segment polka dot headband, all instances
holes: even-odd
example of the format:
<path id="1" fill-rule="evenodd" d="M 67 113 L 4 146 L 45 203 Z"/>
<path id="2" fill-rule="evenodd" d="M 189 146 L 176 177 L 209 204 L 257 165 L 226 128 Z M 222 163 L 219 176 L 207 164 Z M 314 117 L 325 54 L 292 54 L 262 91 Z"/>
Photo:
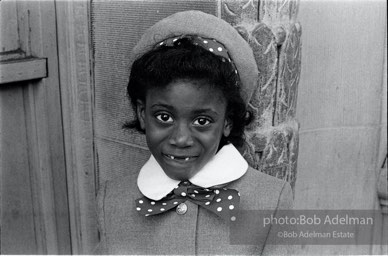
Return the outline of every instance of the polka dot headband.
<path id="1" fill-rule="evenodd" d="M 228 61 L 232 66 L 237 77 L 237 81 L 239 80 L 238 73 L 238 71 L 228 52 L 228 51 L 224 45 L 214 39 L 210 39 L 192 35 L 188 36 L 189 35 L 182 35 L 184 36 L 180 36 L 169 38 L 157 44 L 156 47 L 160 47 L 165 46 L 172 47 L 177 46 L 181 44 L 181 39 L 189 39 L 193 45 L 195 45 L 199 46 L 204 49 L 207 50 L 217 56 L 221 57 L 221 61 L 224 62 Z"/>

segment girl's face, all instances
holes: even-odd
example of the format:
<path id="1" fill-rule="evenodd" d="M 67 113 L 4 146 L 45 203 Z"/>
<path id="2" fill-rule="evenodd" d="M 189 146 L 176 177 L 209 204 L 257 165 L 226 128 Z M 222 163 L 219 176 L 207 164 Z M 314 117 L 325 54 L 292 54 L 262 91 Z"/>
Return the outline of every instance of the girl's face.
<path id="1" fill-rule="evenodd" d="M 148 90 L 145 102 L 138 100 L 137 114 L 140 122 L 141 127 L 145 130 L 147 143 L 151 152 L 166 174 L 171 178 L 177 180 L 187 180 L 194 176 L 216 153 L 222 136 L 226 137 L 230 134 L 231 126 L 230 122 L 226 118 L 226 103 L 221 91 L 211 88 L 208 84 L 190 80 L 177 80 L 169 84 L 163 88 L 156 88 Z"/>

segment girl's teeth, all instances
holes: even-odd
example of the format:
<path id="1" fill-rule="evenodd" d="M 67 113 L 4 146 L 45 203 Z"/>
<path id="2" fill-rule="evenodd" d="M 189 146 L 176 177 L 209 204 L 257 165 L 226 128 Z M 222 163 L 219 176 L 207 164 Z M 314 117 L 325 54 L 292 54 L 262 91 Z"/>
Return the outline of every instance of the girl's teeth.
<path id="1" fill-rule="evenodd" d="M 168 155 L 170 159 L 174 160 L 176 158 L 174 156 L 170 155 Z M 188 161 L 190 158 L 191 157 L 188 157 L 184 158 L 184 161 Z"/>

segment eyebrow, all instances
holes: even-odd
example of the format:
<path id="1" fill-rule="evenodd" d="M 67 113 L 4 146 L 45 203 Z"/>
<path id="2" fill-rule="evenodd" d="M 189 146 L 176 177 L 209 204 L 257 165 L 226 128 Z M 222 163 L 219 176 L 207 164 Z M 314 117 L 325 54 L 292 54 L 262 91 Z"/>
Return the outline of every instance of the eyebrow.
<path id="1" fill-rule="evenodd" d="M 219 115 L 219 113 L 209 108 L 204 108 L 206 109 L 199 109 L 194 111 L 194 114 L 198 115 L 200 114 L 209 113 L 209 112 L 214 115 L 217 116 Z"/>
<path id="2" fill-rule="evenodd" d="M 206 113 L 210 113 L 209 112 L 217 117 L 219 116 L 219 113 L 210 108 L 205 108 L 201 109 L 195 109 L 193 112 L 193 114 L 197 115 Z M 156 103 L 151 106 L 151 109 L 161 107 L 163 107 L 169 110 L 173 110 L 174 108 L 171 106 L 166 104 L 160 103 Z"/>
<path id="3" fill-rule="evenodd" d="M 156 108 L 163 107 L 169 109 L 173 109 L 173 107 L 169 105 L 161 103 L 156 103 L 152 105 L 151 108 L 151 109 Z"/>

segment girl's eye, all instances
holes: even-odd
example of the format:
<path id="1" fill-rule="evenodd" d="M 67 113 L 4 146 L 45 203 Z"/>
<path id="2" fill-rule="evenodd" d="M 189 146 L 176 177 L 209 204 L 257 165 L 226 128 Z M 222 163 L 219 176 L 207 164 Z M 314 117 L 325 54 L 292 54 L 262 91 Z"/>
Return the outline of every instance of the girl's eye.
<path id="1" fill-rule="evenodd" d="M 171 116 L 167 114 L 163 114 L 165 113 L 156 115 L 156 118 L 160 121 L 164 123 L 169 123 L 173 122 L 173 120 Z"/>
<path id="2" fill-rule="evenodd" d="M 205 118 L 199 118 L 194 121 L 194 125 L 200 126 L 204 126 L 209 125 L 211 121 L 209 119 Z"/>

